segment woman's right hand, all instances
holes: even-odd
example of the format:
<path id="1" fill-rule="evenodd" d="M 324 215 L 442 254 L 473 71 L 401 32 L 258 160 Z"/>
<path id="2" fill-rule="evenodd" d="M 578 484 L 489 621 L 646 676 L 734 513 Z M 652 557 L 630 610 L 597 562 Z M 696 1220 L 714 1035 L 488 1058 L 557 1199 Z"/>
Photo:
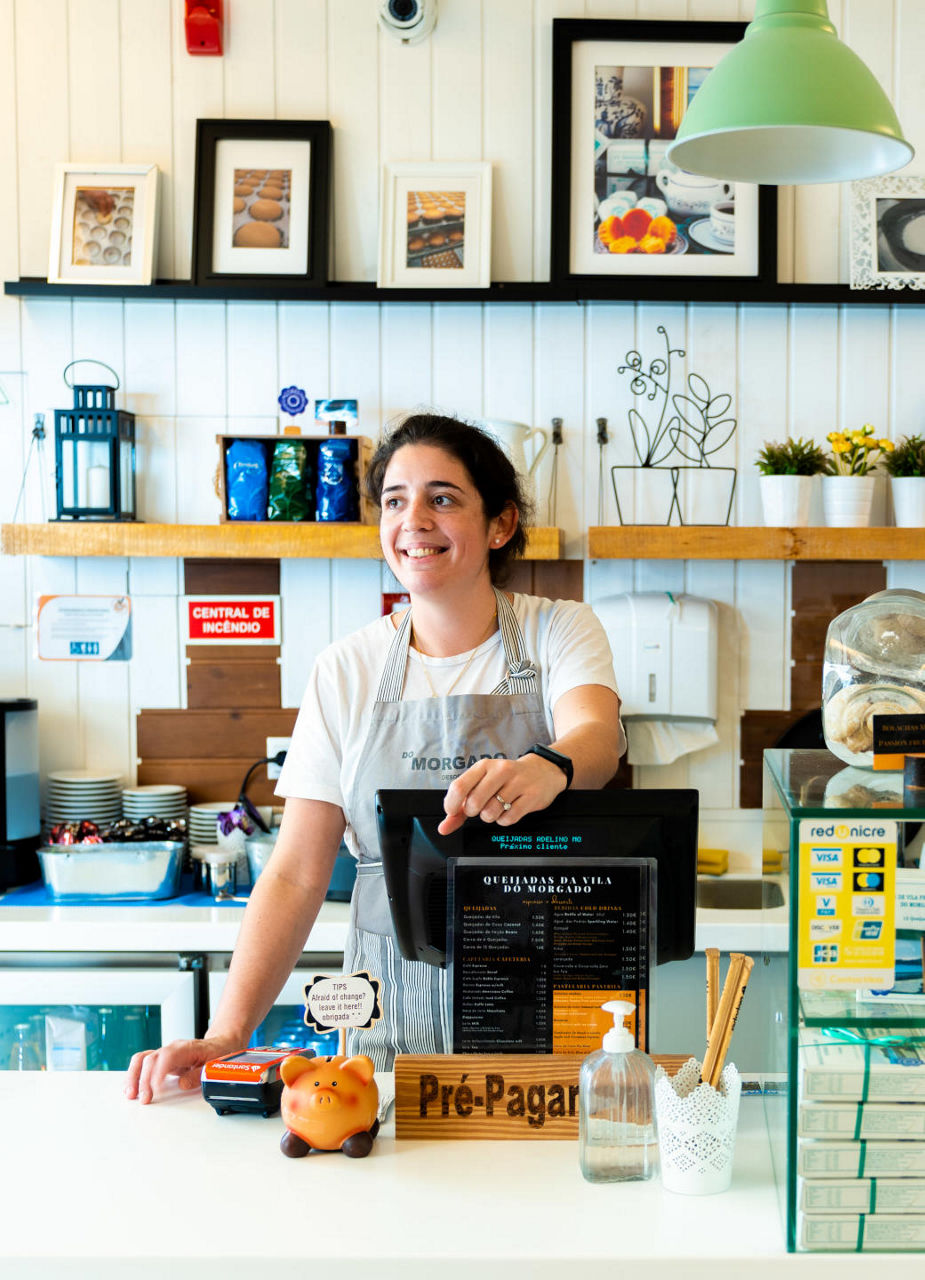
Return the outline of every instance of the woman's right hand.
<path id="1" fill-rule="evenodd" d="M 134 1054 L 128 1068 L 124 1092 L 128 1099 L 136 1099 L 143 1104 L 151 1103 L 164 1088 L 165 1078 L 169 1075 L 178 1076 L 180 1089 L 191 1090 L 199 1088 L 201 1068 L 207 1062 L 244 1048 L 237 1038 L 217 1035 L 195 1040 L 176 1040 L 156 1050 L 148 1050 Z"/>

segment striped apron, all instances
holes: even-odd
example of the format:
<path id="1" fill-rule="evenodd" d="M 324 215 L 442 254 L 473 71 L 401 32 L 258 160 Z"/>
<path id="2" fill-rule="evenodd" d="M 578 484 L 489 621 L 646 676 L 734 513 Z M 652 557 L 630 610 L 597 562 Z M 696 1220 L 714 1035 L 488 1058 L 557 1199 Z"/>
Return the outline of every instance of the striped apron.
<path id="1" fill-rule="evenodd" d="M 347 1053 L 367 1053 L 380 1071 L 391 1070 L 395 1053 L 444 1053 L 452 1051 L 445 969 L 402 958 L 395 945 L 378 840 L 375 812 L 375 791 L 430 786 L 444 789 L 477 758 L 517 758 L 535 743 L 549 744 L 550 740 L 536 669 L 527 658 L 523 635 L 508 597 L 496 590 L 498 617 L 507 670 L 505 677 L 490 694 L 467 694 L 402 702 L 411 631 L 411 612 L 406 613 L 394 637 L 383 668 L 367 736 L 347 808 L 360 851 L 344 957 L 345 973 L 365 970 L 382 981 L 380 1000 L 383 1016 L 367 1029 L 347 1029 Z M 440 762 L 441 768 L 431 773 L 420 771 L 421 760 Z"/>

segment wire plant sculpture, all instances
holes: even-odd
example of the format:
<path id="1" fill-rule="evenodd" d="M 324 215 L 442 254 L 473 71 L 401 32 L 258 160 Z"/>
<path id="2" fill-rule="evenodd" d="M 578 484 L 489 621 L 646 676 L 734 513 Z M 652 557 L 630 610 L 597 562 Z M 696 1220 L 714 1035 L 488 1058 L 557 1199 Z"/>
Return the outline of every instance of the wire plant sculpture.
<path id="1" fill-rule="evenodd" d="M 710 523 L 729 523 L 736 480 L 736 468 L 714 466 L 710 459 L 732 439 L 736 429 L 736 418 L 731 415 L 732 398 L 727 392 L 714 396 L 706 380 L 694 372 L 688 373 L 684 391 L 673 391 L 674 358 L 684 359 L 686 351 L 672 347 L 665 325 L 658 325 L 657 331 L 664 341 L 664 353 L 652 358 L 647 367 L 636 349 L 629 350 L 617 373 L 630 375 L 629 388 L 638 401 L 641 397 L 652 407 L 633 405 L 627 413 L 637 464 L 611 467 L 612 477 L 620 522 L 624 523 L 617 487 L 617 473 L 623 471 L 658 470 L 671 472 L 671 499 L 665 523 L 670 523 L 673 511 L 677 511 L 680 523 L 686 523 L 677 491 L 681 473 L 699 469 L 706 469 L 732 474 L 725 520 L 714 520 Z"/>

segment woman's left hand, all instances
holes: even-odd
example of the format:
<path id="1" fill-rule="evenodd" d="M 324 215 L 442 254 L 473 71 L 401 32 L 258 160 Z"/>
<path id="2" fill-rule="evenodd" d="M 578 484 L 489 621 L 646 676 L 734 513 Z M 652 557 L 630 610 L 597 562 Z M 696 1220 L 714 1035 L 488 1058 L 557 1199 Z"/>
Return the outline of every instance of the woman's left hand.
<path id="1" fill-rule="evenodd" d="M 529 813 L 546 808 L 566 786 L 566 776 L 559 767 L 537 755 L 530 754 L 514 760 L 496 759 L 482 760 L 465 771 L 448 788 L 444 801 L 444 809 L 448 816 L 438 826 L 439 834 L 448 835 L 462 826 L 466 818 L 479 816 L 484 822 L 494 822 L 501 826 L 512 825 Z"/>

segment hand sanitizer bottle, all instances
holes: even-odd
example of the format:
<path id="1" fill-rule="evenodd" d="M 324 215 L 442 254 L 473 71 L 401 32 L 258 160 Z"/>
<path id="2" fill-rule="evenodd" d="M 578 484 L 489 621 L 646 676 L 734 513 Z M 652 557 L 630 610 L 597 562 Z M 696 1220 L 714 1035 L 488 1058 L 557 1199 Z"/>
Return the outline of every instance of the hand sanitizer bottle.
<path id="1" fill-rule="evenodd" d="M 602 1049 L 588 1056 L 582 1064 L 579 1081 L 579 1148 L 582 1175 L 591 1183 L 651 1179 L 658 1171 L 658 1151 L 655 1112 L 655 1067 L 648 1055 L 636 1049 L 633 1035 L 623 1024 L 636 1006 L 630 1001 L 610 1001 L 601 1007 L 614 1016 L 614 1026 L 603 1038 Z"/>

